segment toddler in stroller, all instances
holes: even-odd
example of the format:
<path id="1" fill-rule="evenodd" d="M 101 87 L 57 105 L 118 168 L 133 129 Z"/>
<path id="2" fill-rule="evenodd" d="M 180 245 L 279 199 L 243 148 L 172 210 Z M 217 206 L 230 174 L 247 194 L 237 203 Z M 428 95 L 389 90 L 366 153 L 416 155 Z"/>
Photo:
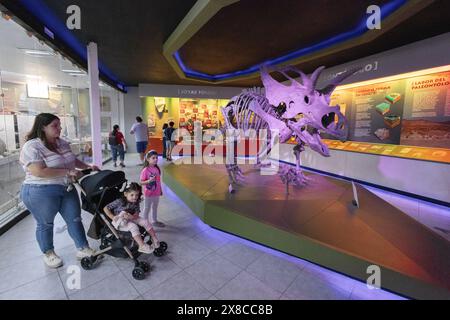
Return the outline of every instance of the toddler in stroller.
<path id="1" fill-rule="evenodd" d="M 150 223 L 148 225 L 139 220 L 145 228 L 139 226 L 133 222 L 139 219 L 139 198 L 141 187 L 135 183 L 131 183 L 127 191 L 125 174 L 121 171 L 104 170 L 92 175 L 84 177 L 79 183 L 81 190 L 82 208 L 94 215 L 93 219 L 87 234 L 91 238 L 100 240 L 100 250 L 95 255 L 82 259 L 81 266 L 85 269 L 92 269 L 100 254 L 104 253 L 115 257 L 130 258 L 136 263 L 132 273 L 134 278 L 140 280 L 145 278 L 145 273 L 151 270 L 147 262 L 137 260 L 141 253 L 152 253 L 158 257 L 163 255 L 167 249 L 167 243 L 159 242 Z M 131 191 L 131 186 L 139 192 Z M 129 197 L 131 201 L 123 201 Z"/>
<path id="2" fill-rule="evenodd" d="M 137 183 L 133 182 L 127 186 L 123 192 L 123 197 L 115 200 L 104 207 L 103 209 L 107 216 L 113 221 L 112 223 L 115 228 L 121 231 L 130 231 L 133 238 L 139 245 L 138 252 L 149 254 L 153 252 L 155 248 L 159 248 L 159 243 L 154 230 L 148 219 L 141 218 L 139 217 L 140 209 L 139 202 L 141 201 L 142 193 L 142 187 Z M 152 242 L 152 246 L 150 246 L 143 241 L 138 225 L 144 227 L 147 232 L 151 235 Z"/>

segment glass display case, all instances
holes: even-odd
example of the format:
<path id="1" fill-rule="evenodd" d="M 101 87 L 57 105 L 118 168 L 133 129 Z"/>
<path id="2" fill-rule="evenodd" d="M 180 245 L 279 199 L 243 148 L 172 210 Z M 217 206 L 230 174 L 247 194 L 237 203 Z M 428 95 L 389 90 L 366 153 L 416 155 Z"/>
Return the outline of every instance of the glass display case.
<path id="1" fill-rule="evenodd" d="M 32 127 L 37 114 L 45 112 L 55 114 L 60 118 L 62 128 L 61 137 L 69 142 L 74 153 L 82 160 L 88 162 L 92 161 L 92 139 L 90 117 L 89 83 L 86 72 L 34 37 L 27 35 L 24 29 L 13 21 L 0 18 L 0 87 L 0 227 L 23 210 L 19 197 L 19 191 L 24 178 L 24 172 L 19 162 L 19 152 L 25 142 L 25 138 Z M 118 100 L 119 92 L 103 83 L 100 83 L 100 94 L 102 145 L 104 160 L 111 156 L 107 146 L 107 136 L 111 128 L 111 123 L 118 119 Z M 33 49 L 33 55 L 28 54 L 23 48 Z"/>

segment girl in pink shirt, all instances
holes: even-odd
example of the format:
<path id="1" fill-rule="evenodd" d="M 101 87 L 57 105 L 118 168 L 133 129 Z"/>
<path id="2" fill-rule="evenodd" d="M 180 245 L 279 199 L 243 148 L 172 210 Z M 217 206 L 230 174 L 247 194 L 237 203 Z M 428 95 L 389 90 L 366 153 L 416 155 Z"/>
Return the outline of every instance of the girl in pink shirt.
<path id="1" fill-rule="evenodd" d="M 151 223 L 157 227 L 165 227 L 164 223 L 157 220 L 157 209 L 159 202 L 159 198 L 162 194 L 161 181 L 161 170 L 157 164 L 158 160 L 158 153 L 154 150 L 150 150 L 145 157 L 144 168 L 141 173 L 140 180 L 144 190 L 144 209 L 142 212 L 142 217 L 147 220 L 150 209 L 152 210 L 152 219 Z"/>

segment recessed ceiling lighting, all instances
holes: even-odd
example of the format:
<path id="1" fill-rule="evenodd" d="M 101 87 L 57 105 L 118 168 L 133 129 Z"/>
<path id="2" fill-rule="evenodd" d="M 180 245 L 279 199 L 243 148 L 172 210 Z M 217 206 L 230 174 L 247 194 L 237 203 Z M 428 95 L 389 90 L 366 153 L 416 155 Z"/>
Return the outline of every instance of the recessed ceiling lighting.
<path id="1" fill-rule="evenodd" d="M 81 73 L 69 73 L 69 75 L 76 76 L 84 76 L 87 74 Z"/>
<path id="2" fill-rule="evenodd" d="M 55 53 L 51 51 L 35 49 L 19 48 L 19 49 L 24 51 L 25 53 L 25 54 L 36 57 L 42 57 L 55 56 Z"/>
<path id="3" fill-rule="evenodd" d="M 101 82 L 99 82 L 99 86 L 105 87 L 104 86 L 106 85 Z M 89 79 L 88 81 L 85 82 L 89 85 L 90 83 Z"/>
<path id="4" fill-rule="evenodd" d="M 31 75 L 26 75 L 27 78 L 34 79 L 41 79 L 42 77 L 41 76 Z"/>
<path id="5" fill-rule="evenodd" d="M 42 79 L 42 77 L 37 75 L 34 75 L 19 73 L 7 71 L 1 71 L 2 75 L 8 76 L 21 78 L 25 77 L 31 79 Z"/>
<path id="6" fill-rule="evenodd" d="M 81 70 L 75 69 L 62 69 L 61 71 L 68 73 L 76 73 L 85 74 L 85 72 Z"/>

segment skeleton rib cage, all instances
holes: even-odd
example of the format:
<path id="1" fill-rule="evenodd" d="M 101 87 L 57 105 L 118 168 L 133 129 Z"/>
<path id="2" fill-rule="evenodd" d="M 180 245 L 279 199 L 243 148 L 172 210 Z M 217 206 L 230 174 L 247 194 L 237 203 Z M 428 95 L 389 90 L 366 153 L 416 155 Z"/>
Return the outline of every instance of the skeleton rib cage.
<path id="1" fill-rule="evenodd" d="M 241 129 L 245 131 L 249 129 L 259 130 L 259 129 L 268 129 L 268 123 L 258 116 L 249 108 L 249 104 L 255 100 L 265 112 L 273 116 L 276 116 L 273 108 L 265 97 L 253 91 L 246 91 L 232 99 L 222 111 L 225 121 L 225 127 L 226 129 L 230 128 Z"/>

